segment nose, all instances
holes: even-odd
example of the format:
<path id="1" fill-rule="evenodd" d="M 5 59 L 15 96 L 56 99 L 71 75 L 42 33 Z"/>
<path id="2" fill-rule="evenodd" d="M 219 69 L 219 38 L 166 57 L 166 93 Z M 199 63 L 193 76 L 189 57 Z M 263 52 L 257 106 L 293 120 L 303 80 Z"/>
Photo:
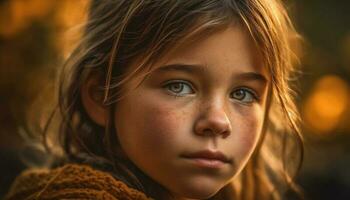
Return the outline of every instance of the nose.
<path id="1" fill-rule="evenodd" d="M 201 135 L 203 136 L 207 135 L 214 136 L 221 136 L 224 138 L 228 137 L 231 133 L 231 124 L 227 114 L 224 107 L 222 106 L 210 106 L 210 108 L 204 108 L 205 110 L 204 112 L 195 123 L 195 132 L 197 135 Z"/>

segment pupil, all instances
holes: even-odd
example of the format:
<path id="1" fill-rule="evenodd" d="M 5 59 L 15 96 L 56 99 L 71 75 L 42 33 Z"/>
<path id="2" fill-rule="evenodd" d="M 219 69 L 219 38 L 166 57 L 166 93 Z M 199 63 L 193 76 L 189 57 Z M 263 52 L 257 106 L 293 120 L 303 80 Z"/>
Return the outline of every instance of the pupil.
<path id="1" fill-rule="evenodd" d="M 178 91 L 177 92 L 182 90 L 182 84 L 178 83 L 176 84 L 174 84 L 172 88 L 174 91 Z"/>
<path id="2" fill-rule="evenodd" d="M 235 98 L 240 99 L 244 98 L 245 94 L 244 91 L 240 90 L 238 92 L 237 90 L 234 94 Z"/>

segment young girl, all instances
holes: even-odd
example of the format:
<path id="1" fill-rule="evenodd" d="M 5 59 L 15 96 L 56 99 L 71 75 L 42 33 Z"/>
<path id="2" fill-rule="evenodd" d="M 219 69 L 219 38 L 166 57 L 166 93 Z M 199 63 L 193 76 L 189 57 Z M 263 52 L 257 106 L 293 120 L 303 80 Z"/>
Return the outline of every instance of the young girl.
<path id="1" fill-rule="evenodd" d="M 55 141 L 50 141 L 45 131 L 46 146 L 56 158 L 47 168 L 26 170 L 17 178 L 8 194 L 6 199 L 211 199 L 279 199 L 285 189 L 283 181 L 289 186 L 294 187 L 290 174 L 293 167 L 299 168 L 302 158 L 301 138 L 298 127 L 298 115 L 293 100 L 289 81 L 293 75 L 291 42 L 295 42 L 296 34 L 280 0 L 92 0 L 83 39 L 67 61 L 61 79 L 59 92 L 60 128 L 58 132 L 59 145 L 54 147 Z M 298 148 L 289 144 L 290 139 L 295 139 Z M 288 161 L 296 159 L 298 166 Z"/>

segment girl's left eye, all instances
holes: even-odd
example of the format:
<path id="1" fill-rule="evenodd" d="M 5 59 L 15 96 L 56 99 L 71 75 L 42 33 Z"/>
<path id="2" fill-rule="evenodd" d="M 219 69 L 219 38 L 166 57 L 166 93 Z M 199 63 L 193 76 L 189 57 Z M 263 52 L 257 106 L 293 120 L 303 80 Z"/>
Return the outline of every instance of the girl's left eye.
<path id="1" fill-rule="evenodd" d="M 166 89 L 177 96 L 182 96 L 190 94 L 193 94 L 194 92 L 190 84 L 182 81 L 174 81 L 169 83 L 164 86 Z"/>
<path id="2" fill-rule="evenodd" d="M 257 95 L 252 91 L 251 91 L 248 89 L 240 88 L 242 89 L 238 89 L 232 92 L 230 96 L 234 99 L 246 104 L 250 104 L 257 100 L 258 100 Z"/>

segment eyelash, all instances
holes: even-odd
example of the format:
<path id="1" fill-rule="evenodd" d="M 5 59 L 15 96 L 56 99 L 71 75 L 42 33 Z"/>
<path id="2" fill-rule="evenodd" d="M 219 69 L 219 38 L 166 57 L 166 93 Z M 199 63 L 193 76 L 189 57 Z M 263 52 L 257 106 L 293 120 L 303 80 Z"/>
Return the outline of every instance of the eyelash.
<path id="1" fill-rule="evenodd" d="M 176 97 L 182 97 L 189 94 L 193 94 L 194 93 L 194 89 L 193 88 L 191 83 L 190 85 L 190 83 L 186 81 L 174 80 L 175 81 L 170 81 L 165 84 L 164 87 L 165 88 L 171 93 L 173 94 L 170 94 Z M 174 85 L 176 84 L 182 84 L 181 91 L 183 90 L 183 86 L 186 85 L 192 90 L 192 92 L 187 94 L 181 94 L 174 92 L 169 89 L 169 87 Z"/>
<path id="2" fill-rule="evenodd" d="M 259 102 L 260 100 L 260 98 L 255 91 L 249 88 L 244 87 L 240 87 L 240 88 L 234 90 L 230 95 L 230 96 L 234 94 L 236 92 L 241 91 L 245 92 L 244 98 L 245 98 L 247 94 L 251 95 L 252 100 L 248 102 L 244 102 L 240 100 L 236 99 L 234 99 L 244 104 L 248 104 L 247 105 L 251 104 L 255 102 Z"/>
<path id="3" fill-rule="evenodd" d="M 173 80 L 166 83 L 163 87 L 167 89 L 171 94 L 172 95 L 176 97 L 181 97 L 185 96 L 189 94 L 193 94 L 194 92 L 194 90 L 192 86 L 193 85 L 186 81 L 177 80 Z M 243 99 L 245 98 L 247 94 L 251 95 L 252 100 L 251 100 L 248 102 L 244 102 L 238 99 L 234 98 L 232 98 L 244 104 L 251 104 L 260 100 L 259 96 L 257 95 L 255 91 L 249 88 L 243 87 L 241 87 L 236 89 L 230 94 L 230 98 L 235 92 L 243 91 L 244 92 L 244 96 Z M 191 93 L 181 94 L 171 91 L 170 86 L 172 86 L 176 84 L 182 84 L 181 91 L 183 90 L 185 84 L 186 85 L 193 91 Z"/>

